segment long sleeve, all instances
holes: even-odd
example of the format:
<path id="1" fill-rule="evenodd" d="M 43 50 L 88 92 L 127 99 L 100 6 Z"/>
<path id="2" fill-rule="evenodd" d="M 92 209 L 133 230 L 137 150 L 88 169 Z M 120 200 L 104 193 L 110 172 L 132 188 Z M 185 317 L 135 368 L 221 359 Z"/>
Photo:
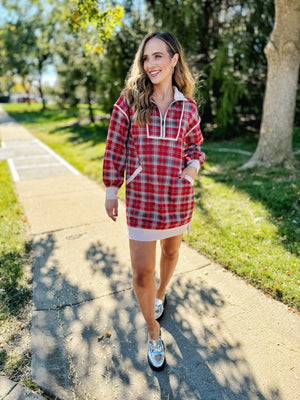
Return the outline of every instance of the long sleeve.
<path id="1" fill-rule="evenodd" d="M 184 155 L 186 163 L 189 164 L 194 160 L 198 160 L 201 167 L 205 160 L 205 153 L 202 152 L 200 146 L 203 142 L 203 137 L 200 128 L 200 117 L 199 117 L 196 104 L 194 102 L 189 118 L 189 122 L 188 126 L 187 131 L 184 138 Z"/>
<path id="2" fill-rule="evenodd" d="M 124 174 L 126 163 L 126 145 L 128 137 L 128 131 L 130 123 L 130 118 L 127 105 L 123 96 L 121 96 L 116 103 L 115 103 L 110 122 L 108 132 L 103 167 L 103 182 L 107 188 L 112 187 L 120 189 L 124 181 Z"/>

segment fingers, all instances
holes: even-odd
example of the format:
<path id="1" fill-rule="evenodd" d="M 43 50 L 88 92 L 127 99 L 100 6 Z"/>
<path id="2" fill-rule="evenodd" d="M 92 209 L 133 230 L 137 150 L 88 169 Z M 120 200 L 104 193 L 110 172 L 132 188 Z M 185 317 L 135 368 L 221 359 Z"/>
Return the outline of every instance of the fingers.
<path id="1" fill-rule="evenodd" d="M 105 207 L 107 215 L 115 222 L 118 216 L 118 200 L 116 199 L 112 200 L 108 199 L 105 202 Z"/>
<path id="2" fill-rule="evenodd" d="M 197 174 L 197 170 L 196 168 L 192 166 L 189 166 L 187 167 L 183 170 L 179 176 L 180 179 L 183 179 L 185 175 L 189 175 L 193 180 Z"/>
<path id="3" fill-rule="evenodd" d="M 118 220 L 117 219 L 118 214 L 117 210 L 113 209 L 114 210 L 107 210 L 107 215 L 114 221 Z"/>

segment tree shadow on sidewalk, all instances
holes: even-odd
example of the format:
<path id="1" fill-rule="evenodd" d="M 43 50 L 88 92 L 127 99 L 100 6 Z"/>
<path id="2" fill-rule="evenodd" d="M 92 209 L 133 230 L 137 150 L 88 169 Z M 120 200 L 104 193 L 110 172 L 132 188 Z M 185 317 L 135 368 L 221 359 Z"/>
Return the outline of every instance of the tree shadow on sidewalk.
<path id="1" fill-rule="evenodd" d="M 278 390 L 274 388 L 265 398 L 261 392 L 254 378 L 249 365 L 243 354 L 242 346 L 232 337 L 228 337 L 228 331 L 221 317 L 221 309 L 226 305 L 226 301 L 217 290 L 211 287 L 203 281 L 186 275 L 174 277 L 173 284 L 168 297 L 168 305 L 164 319 L 161 323 L 163 336 L 166 336 L 168 366 L 163 372 L 153 373 L 148 366 L 146 358 L 147 340 L 145 326 L 140 314 L 133 290 L 115 294 L 115 306 L 110 312 L 111 326 L 117 337 L 111 352 L 111 358 L 106 364 L 105 374 L 110 382 L 123 382 L 123 389 L 119 392 L 120 398 L 130 398 L 130 387 L 135 384 L 134 375 L 138 373 L 140 388 L 143 392 L 138 399 L 228 399 L 277 399 L 281 398 Z M 116 293 L 122 282 L 131 280 L 131 270 L 117 262 L 113 249 L 104 248 L 100 242 L 92 246 L 92 251 L 88 252 L 87 257 L 95 271 L 102 273 L 106 278 L 110 279 L 112 292 Z"/>
<path id="2" fill-rule="evenodd" d="M 71 283 L 68 278 L 61 273 L 61 263 L 56 257 L 55 252 L 60 248 L 53 233 L 34 239 L 34 263 L 33 267 L 34 279 L 33 301 L 34 305 L 32 325 L 32 369 L 33 379 L 48 395 L 53 396 L 57 399 L 66 400 L 71 399 L 76 391 L 77 379 L 66 339 L 70 326 L 79 322 L 83 332 L 88 332 L 91 337 L 98 337 L 93 324 L 88 324 L 83 321 L 78 304 L 90 302 L 93 298 L 93 294 Z M 74 264 L 74 273 L 76 273 L 76 267 Z"/>
<path id="3" fill-rule="evenodd" d="M 34 281 L 36 286 L 34 294 L 35 308 L 33 330 L 34 344 L 34 377 L 43 389 L 64 400 L 69 400 L 71 394 L 80 399 L 92 399 L 101 400 L 105 398 L 131 400 L 182 399 L 221 400 L 282 400 L 279 391 L 274 387 L 265 398 L 259 388 L 239 342 L 229 334 L 220 312 L 227 302 L 219 292 L 201 279 L 197 279 L 190 273 L 174 276 L 172 285 L 168 293 L 168 304 L 165 316 L 161 324 L 167 350 L 168 364 L 164 371 L 156 373 L 149 368 L 146 357 L 147 347 L 147 333 L 132 287 L 129 261 L 119 262 L 117 249 L 110 244 L 109 240 L 95 240 L 85 252 L 87 263 L 84 267 L 92 282 L 102 288 L 97 294 L 92 290 L 86 290 L 71 282 L 71 278 L 61 274 L 61 262 L 56 259 L 55 253 L 60 245 L 56 242 L 55 235 L 50 234 L 35 240 L 35 250 Z M 74 264 L 74 273 L 81 266 Z M 128 246 L 127 242 L 119 245 Z M 100 286 L 104 281 L 106 286 Z"/>

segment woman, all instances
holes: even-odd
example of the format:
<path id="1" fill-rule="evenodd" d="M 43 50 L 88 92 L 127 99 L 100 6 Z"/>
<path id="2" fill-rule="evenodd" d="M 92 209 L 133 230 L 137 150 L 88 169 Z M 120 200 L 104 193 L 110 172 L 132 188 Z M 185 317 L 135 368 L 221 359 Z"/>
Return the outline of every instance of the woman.
<path id="1" fill-rule="evenodd" d="M 193 80 L 185 62 L 182 49 L 176 38 L 168 32 L 156 32 L 145 37 L 137 52 L 123 91 L 115 104 L 110 122 L 103 167 L 103 180 L 107 188 L 105 207 L 108 215 L 114 222 L 118 215 L 118 206 L 117 193 L 123 182 L 126 168 L 126 211 L 134 290 L 147 326 L 149 336 L 148 361 L 151 368 L 159 371 L 165 367 L 165 348 L 162 340 L 158 321 L 163 315 L 166 300 L 165 291 L 175 269 L 183 233 L 189 229 L 192 216 L 194 199 L 193 192 L 193 182 L 198 170 L 205 160 L 205 156 L 199 148 L 203 140 L 199 126 L 200 122 L 196 104 L 189 98 L 193 91 Z M 157 288 L 154 279 L 156 243 L 157 239 L 161 242 L 160 280 Z"/>

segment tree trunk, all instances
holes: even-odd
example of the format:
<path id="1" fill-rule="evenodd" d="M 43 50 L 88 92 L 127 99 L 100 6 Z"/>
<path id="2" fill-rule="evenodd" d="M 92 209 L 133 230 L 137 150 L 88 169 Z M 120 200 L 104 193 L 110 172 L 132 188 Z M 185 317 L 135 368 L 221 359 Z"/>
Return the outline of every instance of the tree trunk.
<path id="1" fill-rule="evenodd" d="M 265 48 L 265 52 L 268 63 L 268 68 L 266 88 L 263 109 L 263 114 L 258 145 L 255 152 L 252 157 L 242 168 L 251 168 L 257 166 L 271 167 L 283 163 L 285 167 L 289 168 L 293 167 L 295 161 L 292 150 L 292 140 L 297 86 L 300 58 L 300 11 L 299 0 L 275 0 L 275 24 L 268 43 Z"/>
<path id="2" fill-rule="evenodd" d="M 32 104 L 30 102 L 30 89 L 31 85 L 30 81 L 26 82 L 26 81 L 25 77 L 22 77 L 22 81 L 23 87 L 27 96 L 28 101 L 27 102 L 28 105 Z M 27 85 L 28 82 L 28 87 Z"/>
<path id="3" fill-rule="evenodd" d="M 42 111 L 45 111 L 46 109 L 46 103 L 44 94 L 42 86 L 41 77 L 41 75 L 39 75 L 39 85 L 38 89 L 42 100 L 43 108 L 42 106 Z"/>
<path id="4" fill-rule="evenodd" d="M 9 79 L 6 84 L 7 93 L 10 99 L 11 94 L 11 90 L 14 85 L 14 84 L 13 80 L 10 81 Z"/>
<path id="5" fill-rule="evenodd" d="M 45 111 L 46 109 L 46 103 L 44 94 L 42 84 L 42 75 L 43 63 L 45 60 L 44 58 L 38 57 L 38 74 L 39 72 L 38 83 L 39 83 L 38 88 L 42 100 L 43 108 L 42 106 L 42 111 Z"/>
<path id="6" fill-rule="evenodd" d="M 89 113 L 90 122 L 93 123 L 95 123 L 95 120 L 92 105 L 92 98 L 91 93 L 88 82 L 86 87 L 87 93 L 87 98 Z"/>

